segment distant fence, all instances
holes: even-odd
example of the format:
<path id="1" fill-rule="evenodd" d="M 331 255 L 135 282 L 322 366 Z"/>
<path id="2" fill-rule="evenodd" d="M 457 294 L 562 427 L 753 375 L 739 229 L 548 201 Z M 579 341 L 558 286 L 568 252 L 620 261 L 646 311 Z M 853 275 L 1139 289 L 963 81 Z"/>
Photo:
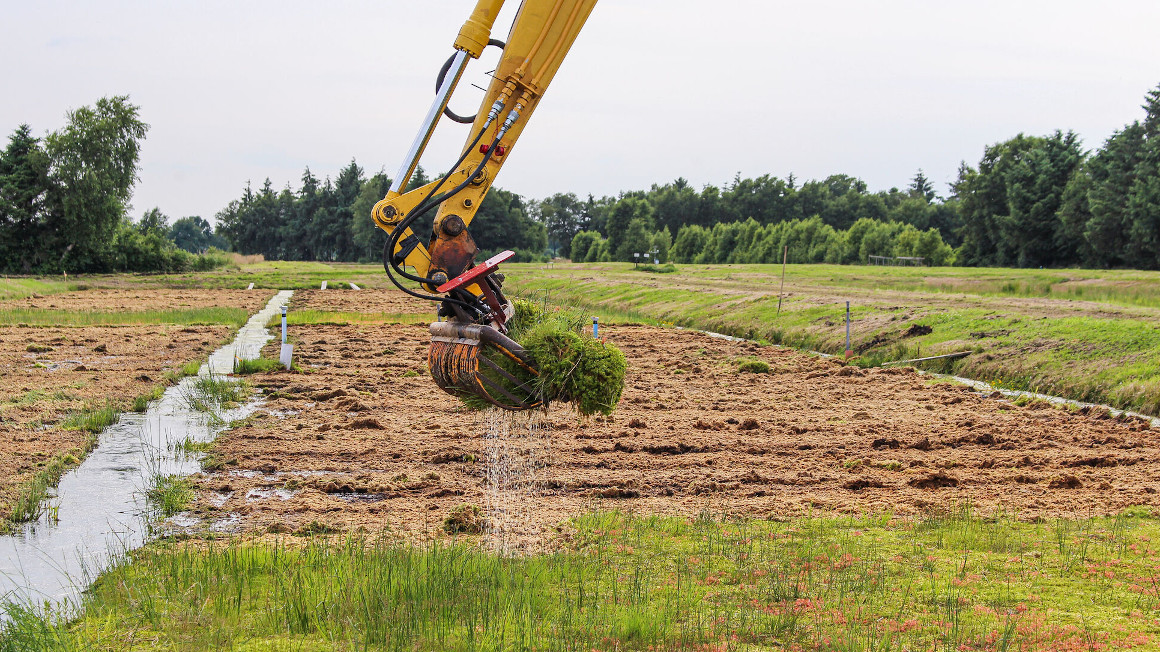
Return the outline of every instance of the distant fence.
<path id="1" fill-rule="evenodd" d="M 869 255 L 869 264 L 874 265 L 914 266 L 925 266 L 925 257 L 899 257 L 881 256 Z"/>

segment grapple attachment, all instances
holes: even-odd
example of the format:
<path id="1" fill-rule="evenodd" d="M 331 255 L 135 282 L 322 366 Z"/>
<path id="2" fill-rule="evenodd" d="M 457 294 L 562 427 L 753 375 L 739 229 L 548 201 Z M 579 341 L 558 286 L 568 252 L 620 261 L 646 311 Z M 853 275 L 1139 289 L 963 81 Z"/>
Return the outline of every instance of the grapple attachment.
<path id="1" fill-rule="evenodd" d="M 535 408 L 542 404 L 537 385 L 538 373 L 530 357 L 521 346 L 491 326 L 453 321 L 431 323 L 431 342 L 429 350 L 428 363 L 431 374 L 437 385 L 449 393 L 461 397 L 474 396 L 503 409 L 515 411 Z"/>

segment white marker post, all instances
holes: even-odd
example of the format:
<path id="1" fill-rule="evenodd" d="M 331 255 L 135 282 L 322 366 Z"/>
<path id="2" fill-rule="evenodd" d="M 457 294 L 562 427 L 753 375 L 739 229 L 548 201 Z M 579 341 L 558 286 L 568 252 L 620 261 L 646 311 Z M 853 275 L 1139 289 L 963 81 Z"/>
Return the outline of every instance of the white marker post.
<path id="1" fill-rule="evenodd" d="M 321 290 L 326 290 L 327 288 L 327 281 L 322 281 L 321 284 Z"/>
<path id="2" fill-rule="evenodd" d="M 282 324 L 282 335 L 279 362 L 289 371 L 292 365 L 292 357 L 293 345 L 287 343 L 287 306 L 281 306 Z"/>
<path id="3" fill-rule="evenodd" d="M 845 356 L 845 360 L 848 361 L 852 354 L 850 343 L 850 302 L 846 301 L 846 337 Z"/>

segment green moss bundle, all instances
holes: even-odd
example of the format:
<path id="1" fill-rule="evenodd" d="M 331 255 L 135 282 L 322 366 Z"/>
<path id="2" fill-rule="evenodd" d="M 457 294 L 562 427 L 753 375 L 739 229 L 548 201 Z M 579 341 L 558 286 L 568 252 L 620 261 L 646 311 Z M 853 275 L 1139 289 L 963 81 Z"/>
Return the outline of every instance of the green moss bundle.
<path id="1" fill-rule="evenodd" d="M 588 415 L 596 413 L 611 414 L 619 400 L 623 390 L 626 361 L 624 354 L 616 347 L 591 337 L 585 337 L 574 331 L 560 330 L 553 321 L 546 321 L 534 327 L 525 334 L 520 342 L 535 360 L 540 373 L 539 384 L 542 395 L 547 399 L 572 402 L 581 414 Z"/>
<path id="2" fill-rule="evenodd" d="M 586 315 L 575 309 L 552 307 L 526 300 L 516 300 L 515 313 L 509 324 L 509 337 L 524 347 L 533 359 L 540 374 L 533 382 L 536 391 L 545 403 L 559 401 L 572 403 L 582 415 L 602 414 L 607 415 L 613 412 L 623 392 L 626 363 L 625 355 L 615 346 L 594 338 L 584 327 L 589 323 Z M 499 363 L 518 378 L 527 378 L 526 372 L 511 363 Z M 490 405 L 478 398 L 468 397 L 464 401 L 469 407 L 480 408 Z"/>

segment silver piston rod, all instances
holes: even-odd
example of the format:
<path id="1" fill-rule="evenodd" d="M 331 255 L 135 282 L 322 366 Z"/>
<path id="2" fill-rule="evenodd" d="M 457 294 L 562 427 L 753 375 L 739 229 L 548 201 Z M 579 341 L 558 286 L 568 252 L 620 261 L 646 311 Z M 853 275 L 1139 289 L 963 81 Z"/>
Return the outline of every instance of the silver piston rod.
<path id="1" fill-rule="evenodd" d="M 414 171 L 424 150 L 430 139 L 439 119 L 447 105 L 451 95 L 465 69 L 469 59 L 468 53 L 462 50 L 457 50 L 442 84 L 419 131 L 395 177 L 390 188 L 391 193 L 400 193 L 406 185 Z"/>

